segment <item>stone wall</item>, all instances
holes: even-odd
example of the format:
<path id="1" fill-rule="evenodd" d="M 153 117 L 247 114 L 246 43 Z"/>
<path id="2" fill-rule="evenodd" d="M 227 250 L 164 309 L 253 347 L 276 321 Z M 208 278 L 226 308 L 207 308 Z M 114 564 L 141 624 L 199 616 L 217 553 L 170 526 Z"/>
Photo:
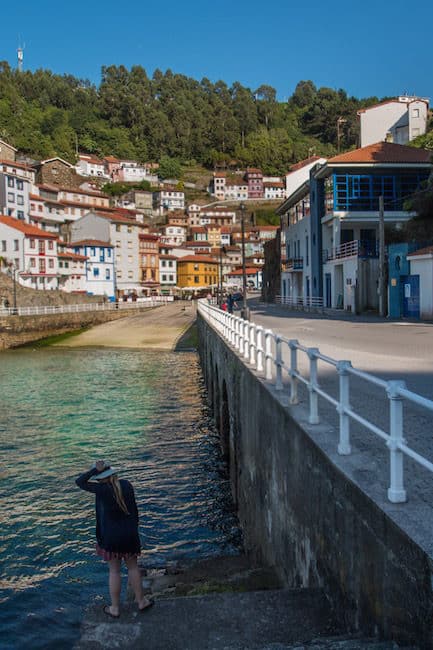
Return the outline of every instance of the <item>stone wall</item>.
<path id="1" fill-rule="evenodd" d="M 229 462 L 232 490 L 244 534 L 246 550 L 263 562 L 276 566 L 287 587 L 324 587 L 348 628 L 382 636 L 402 644 L 415 644 L 423 648 L 433 648 L 433 630 L 432 565 L 430 555 L 421 548 L 357 485 L 352 481 L 323 448 L 318 434 L 315 439 L 307 425 L 301 425 L 291 414 L 286 399 L 271 386 L 257 377 L 199 316 L 198 321 L 199 349 L 204 376 L 223 448 Z"/>
<path id="2" fill-rule="evenodd" d="M 0 350 L 18 347 L 27 343 L 40 340 L 48 337 L 78 330 L 87 327 L 137 314 L 137 310 L 130 310 L 123 308 L 118 311 L 94 312 L 87 312 L 49 315 L 43 316 L 18 316 L 0 317 Z"/>

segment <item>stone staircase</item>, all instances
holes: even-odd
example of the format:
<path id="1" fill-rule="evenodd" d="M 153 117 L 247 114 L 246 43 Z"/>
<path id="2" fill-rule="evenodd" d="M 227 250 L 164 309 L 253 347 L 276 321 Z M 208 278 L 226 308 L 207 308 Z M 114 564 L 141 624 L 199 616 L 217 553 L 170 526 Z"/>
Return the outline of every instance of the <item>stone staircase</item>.
<path id="1" fill-rule="evenodd" d="M 342 622 L 331 608 L 322 590 L 306 589 L 282 589 L 274 570 L 250 566 L 246 557 L 218 558 L 181 566 L 172 565 L 161 569 L 143 569 L 143 583 L 146 591 L 155 598 L 155 606 L 146 612 L 139 613 L 131 600 L 124 605 L 119 621 L 110 618 L 102 612 L 103 603 L 94 604 L 88 609 L 75 650 L 93 650 L 117 648 L 156 650 L 287 650 L 291 649 L 328 650 L 353 650 L 365 648 L 372 650 L 391 650 L 399 647 L 392 642 L 384 642 L 347 635 Z"/>

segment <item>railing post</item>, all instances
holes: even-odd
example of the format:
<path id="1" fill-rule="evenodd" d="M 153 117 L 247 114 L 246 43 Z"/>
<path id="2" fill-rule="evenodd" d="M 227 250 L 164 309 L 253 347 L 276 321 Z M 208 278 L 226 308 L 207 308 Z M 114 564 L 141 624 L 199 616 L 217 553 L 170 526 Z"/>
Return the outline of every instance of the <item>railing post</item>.
<path id="1" fill-rule="evenodd" d="M 272 380 L 272 347 L 271 338 L 273 334 L 271 330 L 266 330 L 265 333 L 265 378 L 268 380 Z"/>
<path id="2" fill-rule="evenodd" d="M 317 354 L 319 354 L 318 348 L 308 348 L 307 352 L 310 363 L 310 377 L 308 385 L 310 409 L 309 416 L 309 424 L 319 424 L 318 403 L 318 394 L 314 391 L 317 384 L 318 373 L 317 372 Z"/>
<path id="3" fill-rule="evenodd" d="M 341 455 L 349 455 L 351 452 L 350 437 L 350 418 L 344 410 L 350 407 L 350 399 L 349 380 L 350 376 L 348 370 L 351 366 L 351 362 L 346 360 L 341 360 L 337 362 L 337 371 L 339 375 L 339 403 L 337 407 L 337 411 L 339 414 L 339 436 L 338 453 Z"/>
<path id="4" fill-rule="evenodd" d="M 401 503 L 407 500 L 406 490 L 404 488 L 404 483 L 403 452 L 399 449 L 398 445 L 405 442 L 403 435 L 403 401 L 399 393 L 399 389 L 406 387 L 405 381 L 394 380 L 388 382 L 387 394 L 390 401 L 390 437 L 387 443 L 390 453 L 390 486 L 388 490 L 388 499 L 393 503 Z"/>
<path id="5" fill-rule="evenodd" d="M 243 321 L 244 337 L 244 344 L 243 355 L 246 360 L 249 360 L 249 321 L 245 320 Z"/>
<path id="6" fill-rule="evenodd" d="M 289 373 L 290 381 L 290 404 L 298 404 L 298 384 L 297 373 L 298 369 L 297 364 L 297 352 L 298 340 L 289 340 L 290 356 L 290 369 Z"/>
<path id="7" fill-rule="evenodd" d="M 264 351 L 263 346 L 263 327 L 257 325 L 256 332 L 257 358 L 257 365 L 256 367 L 258 372 L 262 373 L 264 368 L 263 361 L 263 355 Z"/>
<path id="8" fill-rule="evenodd" d="M 255 331 L 256 327 L 254 323 L 250 323 L 249 330 L 249 360 L 251 365 L 254 366 L 256 365 L 256 340 L 255 342 L 256 335 L 255 337 L 256 332 Z"/>
<path id="9" fill-rule="evenodd" d="M 240 333 L 239 320 L 236 316 L 234 325 L 235 329 L 235 340 L 234 338 L 235 349 L 239 351 L 240 349 Z"/>
<path id="10" fill-rule="evenodd" d="M 238 319 L 239 335 L 239 345 L 238 349 L 241 355 L 243 353 L 244 349 L 244 321 L 240 319 Z"/>
<path id="11" fill-rule="evenodd" d="M 282 377 L 282 342 L 280 336 L 276 335 L 275 339 L 276 347 L 276 359 L 275 357 L 276 375 L 275 386 L 276 390 L 282 390 L 283 386 Z"/>

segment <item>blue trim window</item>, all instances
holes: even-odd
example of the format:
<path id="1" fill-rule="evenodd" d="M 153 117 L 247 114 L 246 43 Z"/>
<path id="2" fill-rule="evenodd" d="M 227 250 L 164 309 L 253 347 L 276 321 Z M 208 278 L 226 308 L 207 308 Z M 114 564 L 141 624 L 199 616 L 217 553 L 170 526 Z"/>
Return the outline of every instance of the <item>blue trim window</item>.
<path id="1" fill-rule="evenodd" d="M 93 276 L 95 277 L 99 277 L 99 268 L 94 268 L 93 271 Z"/>
<path id="2" fill-rule="evenodd" d="M 422 182 L 427 180 L 428 173 L 413 173 L 389 175 L 372 174 L 368 175 L 344 174 L 334 174 L 334 211 L 379 211 L 379 197 L 383 194 L 385 210 L 396 211 L 404 210 L 404 201 L 417 190 Z"/>

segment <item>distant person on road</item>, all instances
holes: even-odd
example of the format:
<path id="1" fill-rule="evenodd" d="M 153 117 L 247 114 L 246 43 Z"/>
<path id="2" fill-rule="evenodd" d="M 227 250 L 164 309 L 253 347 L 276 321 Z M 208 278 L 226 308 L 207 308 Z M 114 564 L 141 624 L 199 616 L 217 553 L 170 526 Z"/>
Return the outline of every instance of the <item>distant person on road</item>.
<path id="1" fill-rule="evenodd" d="M 99 459 L 90 470 L 80 475 L 76 480 L 76 485 L 82 489 L 95 494 L 96 500 L 96 553 L 109 563 L 109 589 L 111 600 L 111 606 L 106 605 L 102 608 L 106 615 L 117 619 L 120 615 L 121 573 L 121 562 L 124 560 L 128 570 L 129 582 L 134 592 L 139 611 L 143 611 L 153 606 L 153 601 L 146 598 L 143 592 L 140 569 L 137 564 L 137 558 L 141 552 L 138 530 L 138 512 L 133 487 L 130 482 L 124 479 L 119 480 L 116 471 L 103 461 Z"/>
<path id="2" fill-rule="evenodd" d="M 229 292 L 227 299 L 227 305 L 228 311 L 231 315 L 233 312 L 234 302 L 233 295 L 230 293 Z"/>

